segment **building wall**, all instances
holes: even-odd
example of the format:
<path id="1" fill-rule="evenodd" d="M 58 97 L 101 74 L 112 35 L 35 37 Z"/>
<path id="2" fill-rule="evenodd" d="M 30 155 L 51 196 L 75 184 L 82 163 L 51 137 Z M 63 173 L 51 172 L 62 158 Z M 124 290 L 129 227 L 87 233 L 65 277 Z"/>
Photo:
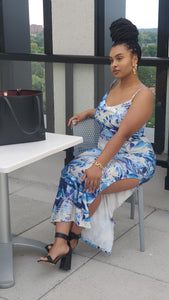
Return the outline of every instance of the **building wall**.
<path id="1" fill-rule="evenodd" d="M 56 54 L 79 55 L 94 55 L 95 50 L 94 47 L 94 35 L 95 23 L 94 0 L 52 0 L 52 17 L 53 39 L 53 53 Z M 85 65 L 73 65 L 73 91 L 74 113 L 82 111 L 94 106 L 94 67 Z M 54 63 L 54 95 L 55 117 L 55 132 L 65 133 L 66 129 L 65 124 L 65 67 L 63 63 L 62 66 Z"/>
<path id="2" fill-rule="evenodd" d="M 74 65 L 73 74 L 74 80 L 73 84 L 74 100 L 74 113 L 78 113 L 94 107 L 94 66 L 92 65 L 76 64 Z"/>
<path id="3" fill-rule="evenodd" d="M 52 0 L 52 11 L 53 41 L 53 50 L 54 54 L 82 55 L 94 55 L 94 0 Z"/>

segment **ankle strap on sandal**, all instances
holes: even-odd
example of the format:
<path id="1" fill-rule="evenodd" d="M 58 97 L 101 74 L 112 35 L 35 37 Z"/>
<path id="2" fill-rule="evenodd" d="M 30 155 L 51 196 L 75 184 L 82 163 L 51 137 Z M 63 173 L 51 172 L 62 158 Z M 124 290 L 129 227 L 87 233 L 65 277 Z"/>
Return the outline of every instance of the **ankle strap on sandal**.
<path id="1" fill-rule="evenodd" d="M 56 232 L 55 235 L 55 237 L 59 237 L 65 239 L 67 241 L 69 241 L 69 237 L 66 235 L 65 234 Z"/>
<path id="2" fill-rule="evenodd" d="M 75 233 L 70 231 L 69 236 L 69 240 L 76 239 L 77 240 L 81 238 L 81 234 L 75 234 Z"/>

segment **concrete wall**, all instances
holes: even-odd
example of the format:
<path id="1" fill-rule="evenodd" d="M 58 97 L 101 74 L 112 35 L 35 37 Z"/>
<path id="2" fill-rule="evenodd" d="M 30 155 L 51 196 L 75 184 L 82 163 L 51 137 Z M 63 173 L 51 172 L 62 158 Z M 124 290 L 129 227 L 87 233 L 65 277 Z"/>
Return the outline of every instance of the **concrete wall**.
<path id="1" fill-rule="evenodd" d="M 52 0 L 52 11 L 53 33 L 53 53 L 56 54 L 81 55 L 94 55 L 94 31 L 95 23 L 94 0 Z M 86 65 L 73 65 L 73 88 L 74 114 L 94 106 L 94 67 Z M 65 65 L 54 64 L 54 95 L 55 117 L 55 132 L 65 133 Z"/>
<path id="2" fill-rule="evenodd" d="M 65 133 L 65 89 L 65 64 L 61 63 L 57 63 L 59 64 L 54 64 L 53 69 L 53 74 L 54 94 L 54 111 L 55 117 L 54 115 L 55 121 L 55 132 L 58 133 Z"/>
<path id="3" fill-rule="evenodd" d="M 73 84 L 74 100 L 74 113 L 77 113 L 94 107 L 94 66 L 92 65 L 86 65 L 76 64 L 74 65 L 73 76 L 74 80 Z"/>
<path id="4" fill-rule="evenodd" d="M 55 54 L 83 55 L 94 55 L 94 0 L 52 0 L 52 6 L 53 28 L 53 49 Z"/>

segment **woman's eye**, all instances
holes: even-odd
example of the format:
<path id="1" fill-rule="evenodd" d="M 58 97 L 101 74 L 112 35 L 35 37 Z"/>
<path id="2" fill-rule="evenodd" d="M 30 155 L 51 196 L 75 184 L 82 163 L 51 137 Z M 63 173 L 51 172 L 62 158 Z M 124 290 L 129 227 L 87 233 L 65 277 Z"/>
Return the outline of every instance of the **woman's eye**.
<path id="1" fill-rule="evenodd" d="M 122 58 L 123 57 L 118 57 L 117 59 L 119 62 Z"/>

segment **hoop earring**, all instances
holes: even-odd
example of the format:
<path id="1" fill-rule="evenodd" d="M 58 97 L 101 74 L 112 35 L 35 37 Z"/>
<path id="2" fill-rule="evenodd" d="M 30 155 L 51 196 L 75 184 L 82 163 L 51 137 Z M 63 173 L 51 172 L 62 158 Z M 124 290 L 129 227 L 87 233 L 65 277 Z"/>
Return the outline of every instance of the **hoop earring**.
<path id="1" fill-rule="evenodd" d="M 137 72 L 137 65 L 138 67 L 137 63 L 133 63 L 133 67 L 132 65 L 133 69 L 133 72 L 135 76 Z"/>

